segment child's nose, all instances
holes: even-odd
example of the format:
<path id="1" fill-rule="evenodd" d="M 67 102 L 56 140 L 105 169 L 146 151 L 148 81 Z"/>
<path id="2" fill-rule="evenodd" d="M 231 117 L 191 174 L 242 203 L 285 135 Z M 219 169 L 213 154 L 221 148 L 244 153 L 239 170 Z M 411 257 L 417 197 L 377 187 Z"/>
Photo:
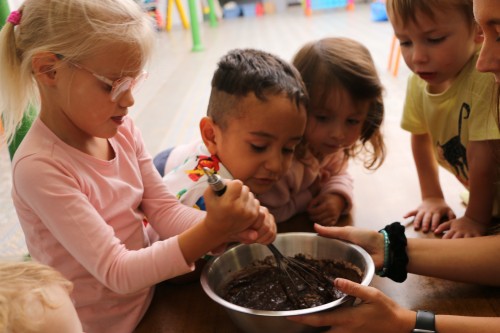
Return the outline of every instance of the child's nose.
<path id="1" fill-rule="evenodd" d="M 280 174 L 283 164 L 283 160 L 284 160 L 280 153 L 275 153 L 270 156 L 267 160 L 265 165 L 266 169 L 270 171 L 274 174 Z"/>
<path id="2" fill-rule="evenodd" d="M 425 46 L 418 45 L 414 45 L 413 49 L 412 58 L 412 62 L 415 63 L 422 63 L 427 61 L 428 57 L 427 50 Z"/>
<path id="3" fill-rule="evenodd" d="M 122 107 L 127 108 L 133 106 L 135 102 L 135 100 L 133 96 L 132 91 L 133 90 L 129 89 L 125 91 L 118 96 L 117 103 Z"/>
<path id="4" fill-rule="evenodd" d="M 345 136 L 345 128 L 340 123 L 336 123 L 332 125 L 330 132 L 330 137 L 334 139 L 339 140 L 343 139 Z"/>

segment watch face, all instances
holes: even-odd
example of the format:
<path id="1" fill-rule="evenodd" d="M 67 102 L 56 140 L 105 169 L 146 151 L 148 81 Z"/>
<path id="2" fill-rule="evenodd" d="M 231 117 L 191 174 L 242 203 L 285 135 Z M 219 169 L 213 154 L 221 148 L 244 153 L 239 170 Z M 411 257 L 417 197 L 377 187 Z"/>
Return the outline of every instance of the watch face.
<path id="1" fill-rule="evenodd" d="M 420 329 L 416 328 L 411 332 L 414 333 L 436 333 L 436 331 L 434 330 Z"/>

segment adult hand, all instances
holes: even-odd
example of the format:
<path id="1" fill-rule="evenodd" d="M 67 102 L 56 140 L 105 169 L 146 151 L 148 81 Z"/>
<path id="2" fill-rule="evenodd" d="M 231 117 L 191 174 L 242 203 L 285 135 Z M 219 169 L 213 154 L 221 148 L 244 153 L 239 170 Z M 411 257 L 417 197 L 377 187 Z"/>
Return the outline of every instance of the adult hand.
<path id="1" fill-rule="evenodd" d="M 334 283 L 336 288 L 347 294 L 361 299 L 361 303 L 356 306 L 340 308 L 330 312 L 322 312 L 308 315 L 287 317 L 288 319 L 294 321 L 317 327 L 331 326 L 327 332 L 332 333 L 388 333 L 411 332 L 415 325 L 416 317 L 415 312 L 403 308 L 377 289 L 370 287 L 361 285 L 346 279 L 337 278 Z"/>
<path id="2" fill-rule="evenodd" d="M 349 226 L 341 227 L 326 227 L 316 224 L 314 226 L 316 231 L 320 236 L 338 239 L 350 242 L 364 248 L 371 256 L 375 264 L 376 270 L 382 269 L 384 262 L 384 248 L 385 250 L 384 236 L 380 233 L 376 231 Z"/>

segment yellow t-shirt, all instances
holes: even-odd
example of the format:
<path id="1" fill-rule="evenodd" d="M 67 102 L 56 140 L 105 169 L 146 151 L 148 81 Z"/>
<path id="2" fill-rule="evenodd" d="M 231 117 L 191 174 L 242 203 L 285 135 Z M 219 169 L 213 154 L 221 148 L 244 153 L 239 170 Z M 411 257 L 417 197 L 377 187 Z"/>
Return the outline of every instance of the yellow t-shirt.
<path id="1" fill-rule="evenodd" d="M 451 86 L 445 92 L 438 94 L 429 94 L 427 83 L 416 75 L 412 74 L 408 81 L 407 91 L 401 127 L 414 134 L 429 134 L 433 143 L 435 156 L 439 164 L 456 176 L 459 181 L 469 188 L 468 166 L 466 156 L 467 146 L 470 141 L 500 140 L 499 121 L 497 117 L 497 108 L 496 87 L 494 77 L 491 73 L 481 73 L 476 70 L 475 65 L 479 54 L 476 54 L 466 65 Z M 500 216 L 500 169 L 496 180 L 497 188 L 494 211 L 494 216 Z"/>

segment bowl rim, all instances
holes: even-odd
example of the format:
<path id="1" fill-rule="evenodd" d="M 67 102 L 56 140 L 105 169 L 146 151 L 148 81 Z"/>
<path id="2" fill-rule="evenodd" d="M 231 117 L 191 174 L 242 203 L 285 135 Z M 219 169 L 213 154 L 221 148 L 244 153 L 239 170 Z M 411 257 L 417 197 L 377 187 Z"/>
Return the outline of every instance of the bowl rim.
<path id="1" fill-rule="evenodd" d="M 302 315 L 324 311 L 340 305 L 353 298 L 353 296 L 346 295 L 334 301 L 315 307 L 303 309 L 280 311 L 260 310 L 252 309 L 240 306 L 227 301 L 215 293 L 209 285 L 207 277 L 210 269 L 220 256 L 229 251 L 235 251 L 238 247 L 258 245 L 265 246 L 261 244 L 256 243 L 254 244 L 239 244 L 227 249 L 224 253 L 219 256 L 211 258 L 204 267 L 200 278 L 200 282 L 203 289 L 208 296 L 217 303 L 228 309 L 234 310 L 238 312 L 260 316 L 275 317 Z M 339 242 L 355 249 L 363 258 L 367 263 L 367 268 L 364 276 L 360 284 L 366 286 L 370 284 L 373 278 L 375 269 L 373 260 L 369 254 L 361 247 L 355 244 L 345 241 L 321 236 L 315 233 L 307 232 L 288 232 L 277 234 L 277 238 L 287 236 L 318 237 L 326 239 L 333 242 Z"/>

